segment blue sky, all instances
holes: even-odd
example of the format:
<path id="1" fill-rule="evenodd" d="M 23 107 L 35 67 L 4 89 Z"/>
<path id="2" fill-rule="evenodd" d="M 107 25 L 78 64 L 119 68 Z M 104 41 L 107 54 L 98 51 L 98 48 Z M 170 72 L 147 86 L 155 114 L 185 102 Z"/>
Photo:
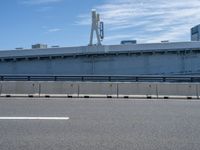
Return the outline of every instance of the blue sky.
<path id="1" fill-rule="evenodd" d="M 140 43 L 159 42 L 163 40 L 178 41 L 190 41 L 190 28 L 195 25 L 200 24 L 200 0 L 100 0 L 87 0 L 83 1 L 77 0 L 2 0 L 0 3 L 0 49 L 12 49 L 19 47 L 30 48 L 31 45 L 37 43 L 45 43 L 49 45 L 72 46 L 87 45 L 89 41 L 90 25 L 90 11 L 94 8 L 102 14 L 102 19 L 105 23 L 105 35 L 104 44 L 119 44 L 121 40 L 136 39 Z"/>

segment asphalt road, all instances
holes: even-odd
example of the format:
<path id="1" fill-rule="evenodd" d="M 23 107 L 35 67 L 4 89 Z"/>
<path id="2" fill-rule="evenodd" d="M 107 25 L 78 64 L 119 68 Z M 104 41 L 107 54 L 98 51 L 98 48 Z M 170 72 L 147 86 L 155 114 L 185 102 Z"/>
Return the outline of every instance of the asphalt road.
<path id="1" fill-rule="evenodd" d="M 200 150 L 200 101 L 157 100 L 134 100 L 88 99 L 19 99 L 4 99 L 0 98 L 0 118 L 3 117 L 69 117 L 69 120 L 4 120 L 0 119 L 0 150 Z"/>

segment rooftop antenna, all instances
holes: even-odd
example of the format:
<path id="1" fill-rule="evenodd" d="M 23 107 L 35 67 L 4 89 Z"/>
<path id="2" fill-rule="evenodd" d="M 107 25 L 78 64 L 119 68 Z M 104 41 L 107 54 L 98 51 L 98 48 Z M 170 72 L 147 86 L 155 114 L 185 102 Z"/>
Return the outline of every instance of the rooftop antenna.
<path id="1" fill-rule="evenodd" d="M 92 9 L 92 24 L 91 28 L 90 41 L 89 45 L 92 46 L 93 44 L 93 40 L 94 32 L 96 32 L 97 41 L 97 45 L 101 45 L 101 41 L 103 40 L 104 36 L 104 26 L 103 22 L 100 22 L 100 14 L 97 13 L 95 9 Z"/>

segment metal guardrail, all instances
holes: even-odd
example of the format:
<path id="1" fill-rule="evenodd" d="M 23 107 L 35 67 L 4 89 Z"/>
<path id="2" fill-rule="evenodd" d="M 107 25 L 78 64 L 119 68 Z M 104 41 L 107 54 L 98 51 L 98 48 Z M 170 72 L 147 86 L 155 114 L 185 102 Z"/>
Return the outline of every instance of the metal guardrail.
<path id="1" fill-rule="evenodd" d="M 170 76 L 150 75 L 143 75 L 131 76 L 127 76 L 121 75 L 123 76 L 118 75 L 120 76 L 98 75 L 55 75 L 0 75 L 0 81 L 84 81 L 92 81 L 97 82 L 95 81 L 102 82 L 200 82 L 200 76 L 178 75 Z"/>

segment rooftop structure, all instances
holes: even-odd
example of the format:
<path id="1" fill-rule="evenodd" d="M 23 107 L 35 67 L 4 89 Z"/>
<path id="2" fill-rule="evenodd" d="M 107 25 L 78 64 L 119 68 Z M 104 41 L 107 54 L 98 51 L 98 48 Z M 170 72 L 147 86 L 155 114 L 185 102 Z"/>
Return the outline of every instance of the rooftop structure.
<path id="1" fill-rule="evenodd" d="M 73 55 L 96 55 L 103 54 L 107 55 L 111 54 L 130 53 L 142 53 L 140 54 L 149 53 L 165 53 L 172 52 L 189 51 L 193 52 L 194 51 L 199 51 L 200 49 L 200 42 L 173 42 L 169 43 L 154 43 L 138 44 L 118 45 L 111 45 L 91 46 L 70 47 L 50 48 L 40 48 L 21 50 L 16 51 L 12 50 L 0 51 L 0 57 L 1 59 L 6 58 L 31 57 L 36 56 L 40 57 L 45 56 L 63 56 L 68 55 L 66 56 Z"/>
<path id="2" fill-rule="evenodd" d="M 36 45 L 32 45 L 32 49 L 43 49 L 48 48 L 47 44 L 34 44 Z"/>
<path id="3" fill-rule="evenodd" d="M 198 25 L 194 27 L 191 29 L 191 41 L 200 41 L 200 25 Z"/>
<path id="4" fill-rule="evenodd" d="M 121 41 L 121 44 L 127 45 L 128 44 L 137 44 L 137 41 L 135 40 L 125 40 Z"/>

